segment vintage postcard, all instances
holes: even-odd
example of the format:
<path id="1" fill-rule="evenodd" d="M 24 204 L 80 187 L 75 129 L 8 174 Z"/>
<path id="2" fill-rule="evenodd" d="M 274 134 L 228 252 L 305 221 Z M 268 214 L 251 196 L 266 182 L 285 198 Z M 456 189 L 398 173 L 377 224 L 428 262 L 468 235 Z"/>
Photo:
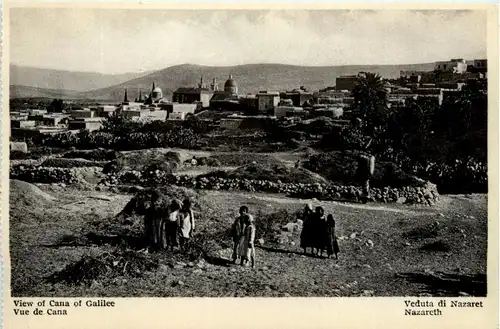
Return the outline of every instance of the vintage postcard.
<path id="1" fill-rule="evenodd" d="M 198 3 L 58 3 L 7 1 L 2 5 L 2 222 L 3 314 L 1 320 L 4 328 L 389 328 L 498 328 L 498 7 L 494 4 L 452 4 Z"/>

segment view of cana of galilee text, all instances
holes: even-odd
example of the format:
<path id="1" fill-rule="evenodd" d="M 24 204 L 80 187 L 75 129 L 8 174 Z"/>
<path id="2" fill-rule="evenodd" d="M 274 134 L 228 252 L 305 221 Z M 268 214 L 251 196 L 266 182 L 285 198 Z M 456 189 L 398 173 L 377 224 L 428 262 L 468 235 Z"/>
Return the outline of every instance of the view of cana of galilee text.
<path id="1" fill-rule="evenodd" d="M 483 297 L 487 296 L 488 189 L 487 142 L 488 64 L 486 50 L 486 14 L 484 10 L 216 10 L 55 8 L 10 8 L 9 96 L 10 126 L 9 234 L 12 296 L 19 297 L 92 297 L 91 303 L 111 303 L 105 297 L 370 297 L 374 296 L 449 297 Z"/>

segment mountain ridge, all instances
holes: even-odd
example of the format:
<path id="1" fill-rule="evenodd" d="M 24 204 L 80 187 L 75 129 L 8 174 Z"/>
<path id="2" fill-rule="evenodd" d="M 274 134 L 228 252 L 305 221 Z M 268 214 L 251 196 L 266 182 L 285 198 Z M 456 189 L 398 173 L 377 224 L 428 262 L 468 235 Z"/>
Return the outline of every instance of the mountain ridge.
<path id="1" fill-rule="evenodd" d="M 263 63 L 259 64 L 249 64 L 230 66 L 209 66 L 194 64 L 181 64 L 168 67 L 109 86 L 91 89 L 87 91 L 78 91 L 77 98 L 82 99 L 109 100 L 118 101 L 123 99 L 124 90 L 127 89 L 129 100 L 138 97 L 140 90 L 143 95 L 148 94 L 153 83 L 162 89 L 167 99 L 178 87 L 195 87 L 203 76 L 205 84 L 210 85 L 213 78 L 217 79 L 219 88 L 223 89 L 224 83 L 230 74 L 238 85 L 240 94 L 256 93 L 261 90 L 271 90 L 284 91 L 304 86 L 310 90 L 317 90 L 335 85 L 335 80 L 337 76 L 356 74 L 361 71 L 377 73 L 386 78 L 395 78 L 399 76 L 401 70 L 407 70 L 428 71 L 433 69 L 433 63 L 393 65 L 353 65 L 331 66 L 300 66 L 284 64 L 272 64 Z M 38 87 L 38 92 L 43 92 L 42 88 Z M 63 90 L 60 94 L 66 94 Z"/>

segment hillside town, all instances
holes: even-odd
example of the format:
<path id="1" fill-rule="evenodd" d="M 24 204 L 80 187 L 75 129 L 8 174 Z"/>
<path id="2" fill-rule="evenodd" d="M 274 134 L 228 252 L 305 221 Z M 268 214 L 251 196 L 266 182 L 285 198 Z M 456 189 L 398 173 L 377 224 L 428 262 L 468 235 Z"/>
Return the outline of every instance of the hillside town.
<path id="1" fill-rule="evenodd" d="M 8 206 L 10 293 L 20 299 L 27 297 L 155 297 L 158 308 L 165 297 L 423 297 L 456 298 L 489 297 L 492 277 L 490 252 L 491 225 L 491 149 L 490 111 L 495 100 L 487 98 L 497 72 L 492 72 L 491 45 L 486 42 L 487 21 L 492 17 L 484 10 L 199 10 L 148 9 L 142 3 L 140 10 L 107 9 L 11 9 L 12 51 L 9 56 L 9 159 Z M 403 305 L 400 314 L 413 315 L 412 307 Z"/>
<path id="2" fill-rule="evenodd" d="M 76 133 L 84 130 L 93 131 L 101 129 L 106 118 L 118 116 L 141 122 L 149 122 L 157 120 L 181 121 L 193 116 L 227 130 L 258 126 L 260 120 L 271 119 L 294 122 L 322 117 L 330 117 L 338 125 L 346 124 L 351 117 L 350 108 L 354 101 L 352 93 L 358 79 L 365 73 L 361 72 L 357 75 L 348 75 L 336 77 L 334 86 L 312 91 L 303 85 L 293 90 L 256 90 L 254 94 L 238 94 L 238 77 L 229 76 L 221 88 L 216 76 L 208 84 L 202 76 L 197 86 L 181 86 L 170 95 L 165 95 L 160 87 L 153 82 L 150 91 L 134 90 L 136 96 L 133 100 L 129 95 L 131 90 L 123 89 L 123 101 L 119 104 L 106 103 L 88 106 L 82 106 L 77 100 L 67 101 L 60 101 L 64 106 L 48 108 L 27 108 L 21 109 L 11 106 L 10 115 L 12 136 L 28 136 L 32 133 L 53 134 L 68 132 Z M 483 59 L 466 60 L 462 59 L 450 59 L 452 60 L 435 62 L 433 71 L 426 72 L 414 71 L 401 71 L 399 79 L 383 79 L 387 93 L 389 107 L 403 105 L 410 99 L 428 98 L 433 99 L 440 105 L 446 99 L 457 95 L 465 85 L 471 81 L 477 81 L 485 93 L 487 88 L 487 60 Z"/>

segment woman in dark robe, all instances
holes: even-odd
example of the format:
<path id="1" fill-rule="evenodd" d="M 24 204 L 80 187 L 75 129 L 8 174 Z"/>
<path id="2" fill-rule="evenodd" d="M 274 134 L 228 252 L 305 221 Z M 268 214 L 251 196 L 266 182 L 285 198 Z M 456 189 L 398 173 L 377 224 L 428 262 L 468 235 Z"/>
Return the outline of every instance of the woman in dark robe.
<path id="1" fill-rule="evenodd" d="M 300 247 L 304 250 L 304 254 L 307 253 L 307 248 L 310 247 L 311 249 L 311 253 L 313 253 L 313 248 L 314 244 L 313 241 L 314 237 L 313 220 L 313 212 L 312 205 L 308 204 L 305 208 L 303 212 L 303 226 L 300 238 Z"/>
<path id="2" fill-rule="evenodd" d="M 326 224 L 326 249 L 328 257 L 329 258 L 334 254 L 336 259 L 338 259 L 339 248 L 338 243 L 335 232 L 335 221 L 332 215 L 330 213 L 327 217 Z"/>
<path id="3" fill-rule="evenodd" d="M 314 219 L 314 246 L 316 249 L 316 256 L 322 256 L 323 252 L 326 248 L 326 241 L 325 237 L 326 229 L 326 220 L 323 207 L 318 206 L 315 213 L 313 217 Z"/>

